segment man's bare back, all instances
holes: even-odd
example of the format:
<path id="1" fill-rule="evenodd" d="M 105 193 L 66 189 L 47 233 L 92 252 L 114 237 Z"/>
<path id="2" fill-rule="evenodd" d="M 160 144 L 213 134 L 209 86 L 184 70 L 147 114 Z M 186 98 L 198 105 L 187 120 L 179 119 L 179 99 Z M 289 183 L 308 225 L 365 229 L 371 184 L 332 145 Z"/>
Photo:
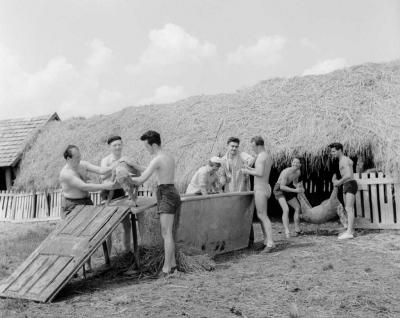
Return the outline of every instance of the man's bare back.
<path id="1" fill-rule="evenodd" d="M 342 178 L 345 177 L 347 177 L 347 181 L 353 180 L 354 179 L 353 166 L 353 162 L 350 158 L 346 156 L 342 156 L 339 161 L 339 170 Z"/>
<path id="2" fill-rule="evenodd" d="M 256 159 L 255 163 L 255 167 L 262 166 L 262 170 L 263 172 L 261 176 L 254 175 L 254 190 L 260 189 L 264 189 L 269 183 L 269 178 L 272 165 L 272 161 L 270 157 L 267 153 L 268 152 L 264 151 L 259 153 Z"/>

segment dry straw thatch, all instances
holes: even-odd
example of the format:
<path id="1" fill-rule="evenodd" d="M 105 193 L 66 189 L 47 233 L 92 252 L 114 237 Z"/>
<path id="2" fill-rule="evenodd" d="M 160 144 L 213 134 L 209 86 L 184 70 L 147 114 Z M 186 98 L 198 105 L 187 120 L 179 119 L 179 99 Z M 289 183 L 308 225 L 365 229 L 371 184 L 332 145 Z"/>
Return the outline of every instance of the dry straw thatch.
<path id="1" fill-rule="evenodd" d="M 345 145 L 345 153 L 362 157 L 373 157 L 376 166 L 398 179 L 400 156 L 400 60 L 388 63 L 378 64 L 369 63 L 333 72 L 326 75 L 271 79 L 233 93 L 208 96 L 195 96 L 172 104 L 131 107 L 107 116 L 96 116 L 86 119 L 73 119 L 62 122 L 51 123 L 28 152 L 24 154 L 20 174 L 16 181 L 16 187 L 41 189 L 58 187 L 58 174 L 63 164 L 62 153 L 67 144 L 77 144 L 81 149 L 84 159 L 97 164 L 107 154 L 106 139 L 112 134 L 120 134 L 125 142 L 125 154 L 137 158 L 143 165 L 149 161 L 149 157 L 139 139 L 140 135 L 149 128 L 161 132 L 164 147 L 174 154 L 177 162 L 176 182 L 182 191 L 194 171 L 206 162 L 208 157 L 219 152 L 224 152 L 226 139 L 231 135 L 241 137 L 243 150 L 249 150 L 249 139 L 256 134 L 265 138 L 277 164 L 286 163 L 294 152 L 307 158 L 312 169 L 319 169 L 323 162 L 320 158 L 327 152 L 327 144 L 338 140 Z"/>

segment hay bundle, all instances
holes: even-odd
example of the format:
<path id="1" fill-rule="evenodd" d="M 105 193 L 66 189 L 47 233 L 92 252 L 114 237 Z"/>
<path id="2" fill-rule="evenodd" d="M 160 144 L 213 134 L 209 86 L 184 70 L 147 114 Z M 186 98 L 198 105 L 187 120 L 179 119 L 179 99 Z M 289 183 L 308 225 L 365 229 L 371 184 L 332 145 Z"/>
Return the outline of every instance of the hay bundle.
<path id="1" fill-rule="evenodd" d="M 177 268 L 180 271 L 185 273 L 203 271 L 211 271 L 215 269 L 215 262 L 207 255 L 186 255 L 181 249 L 177 248 L 175 256 L 176 256 Z M 162 246 L 155 246 L 151 247 L 141 247 L 139 253 L 140 253 L 141 267 L 141 272 L 149 274 L 155 274 L 161 271 L 164 261 L 164 250 Z"/>

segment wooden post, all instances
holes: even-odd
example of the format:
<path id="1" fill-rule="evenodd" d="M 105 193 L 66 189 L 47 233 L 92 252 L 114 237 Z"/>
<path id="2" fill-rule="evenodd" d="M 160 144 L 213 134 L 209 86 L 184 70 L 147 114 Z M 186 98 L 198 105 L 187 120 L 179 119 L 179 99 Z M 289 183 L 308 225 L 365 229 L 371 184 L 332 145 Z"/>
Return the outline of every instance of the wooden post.
<path id="1" fill-rule="evenodd" d="M 10 190 L 12 186 L 12 168 L 10 167 L 5 167 L 5 173 L 6 189 L 9 190 Z"/>
<path id="2" fill-rule="evenodd" d="M 138 246 L 137 228 L 136 225 L 136 218 L 135 214 L 131 212 L 130 215 L 131 222 L 132 228 L 132 233 L 134 252 L 134 260 L 136 268 L 136 269 L 140 269 L 139 251 Z"/>
<path id="3" fill-rule="evenodd" d="M 102 244 L 105 260 L 106 265 L 110 265 L 110 259 L 108 251 L 108 249 L 106 241 L 105 240 Z"/>

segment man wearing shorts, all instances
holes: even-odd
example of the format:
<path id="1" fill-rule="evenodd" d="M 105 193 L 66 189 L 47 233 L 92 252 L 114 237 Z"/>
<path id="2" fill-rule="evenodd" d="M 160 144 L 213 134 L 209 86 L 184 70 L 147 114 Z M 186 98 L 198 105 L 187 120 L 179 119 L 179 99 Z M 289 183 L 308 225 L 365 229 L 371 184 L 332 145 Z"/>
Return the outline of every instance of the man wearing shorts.
<path id="1" fill-rule="evenodd" d="M 90 197 L 89 191 L 110 190 L 114 189 L 114 183 L 109 181 L 102 183 L 104 184 L 87 183 L 87 173 L 91 172 L 102 175 L 109 173 L 112 170 L 113 166 L 105 168 L 99 167 L 85 161 L 81 161 L 81 155 L 78 147 L 74 145 L 69 145 L 65 150 L 63 155 L 66 161 L 65 165 L 60 172 L 59 178 L 64 198 L 62 208 L 62 218 L 66 218 L 71 211 L 78 205 L 94 205 Z M 89 272 L 91 269 L 90 258 L 87 263 Z"/>
<path id="2" fill-rule="evenodd" d="M 107 143 L 109 146 L 110 154 L 101 160 L 101 167 L 108 168 L 114 166 L 119 162 L 124 161 L 138 170 L 141 171 L 142 168 L 128 159 L 122 156 L 123 143 L 121 137 L 116 135 L 108 138 Z M 122 221 L 123 229 L 123 241 L 125 252 L 130 252 L 131 244 L 131 226 L 130 217 L 129 215 Z M 100 193 L 102 200 L 111 200 L 123 197 L 125 196 L 125 192 L 122 188 L 118 188 L 110 191 L 108 190 L 104 190 Z M 112 246 L 112 234 L 110 234 L 107 239 L 107 246 L 109 254 L 111 254 Z M 111 171 L 106 174 L 101 176 L 103 181 L 111 181 L 112 173 Z"/>
<path id="3" fill-rule="evenodd" d="M 348 223 L 346 231 L 340 234 L 338 237 L 339 240 L 350 239 L 354 238 L 354 217 L 355 219 L 354 210 L 355 195 L 358 190 L 358 183 L 354 180 L 353 167 L 353 161 L 348 157 L 343 154 L 343 145 L 340 143 L 333 143 L 328 146 L 331 150 L 331 156 L 339 160 L 339 169 L 341 178 L 337 179 L 336 175 L 333 176 L 332 182 L 335 187 L 343 187 L 344 207 L 347 213 Z"/>
<path id="4" fill-rule="evenodd" d="M 254 175 L 254 194 L 257 216 L 260 220 L 264 238 L 265 252 L 270 252 L 274 246 L 272 235 L 272 227 L 267 212 L 268 200 L 271 195 L 271 188 L 269 184 L 269 177 L 272 165 L 272 158 L 266 151 L 263 138 L 259 136 L 251 138 L 251 145 L 253 150 L 257 155 L 254 168 L 247 167 L 242 169 L 243 174 L 248 175 Z"/>
<path id="5" fill-rule="evenodd" d="M 149 130 L 139 138 L 144 142 L 145 147 L 153 157 L 149 165 L 140 177 L 132 177 L 133 182 L 139 185 L 144 183 L 154 173 L 158 182 L 157 195 L 158 213 L 160 214 L 161 232 L 164 242 L 164 248 L 165 258 L 163 267 L 160 276 L 166 276 L 172 273 L 176 270 L 175 248 L 173 237 L 173 227 L 175 215 L 180 206 L 181 202 L 179 193 L 174 185 L 175 165 L 175 160 L 171 155 L 163 151 L 161 147 L 161 139 L 159 134 L 155 131 Z"/>
<path id="6" fill-rule="evenodd" d="M 289 205 L 295 209 L 294 218 L 295 232 L 292 236 L 297 236 L 301 231 L 299 225 L 300 204 L 297 198 L 297 194 L 305 192 L 302 187 L 298 188 L 296 187 L 300 174 L 301 163 L 299 158 L 295 157 L 292 161 L 291 167 L 285 169 L 281 172 L 277 182 L 274 187 L 273 193 L 275 197 L 278 201 L 281 207 L 283 212 L 282 217 L 282 222 L 284 227 L 285 233 L 286 238 L 290 238 L 289 221 Z"/>

